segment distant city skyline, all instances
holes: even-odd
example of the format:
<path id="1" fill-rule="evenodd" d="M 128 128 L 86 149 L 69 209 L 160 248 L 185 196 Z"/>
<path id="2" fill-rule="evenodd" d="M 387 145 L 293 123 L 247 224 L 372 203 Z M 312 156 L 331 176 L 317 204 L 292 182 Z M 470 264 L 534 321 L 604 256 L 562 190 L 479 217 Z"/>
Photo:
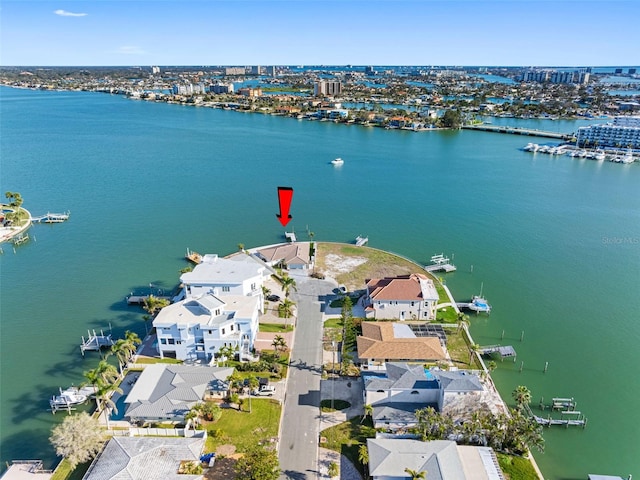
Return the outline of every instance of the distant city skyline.
<path id="1" fill-rule="evenodd" d="M 238 65 L 443 65 L 522 66 L 632 66 L 640 64 L 640 29 L 633 27 L 640 14 L 640 1 L 573 0 L 557 2 L 549 0 L 522 1 L 422 0 L 263 0 L 189 0 L 185 1 L 153 0 L 132 1 L 110 0 L 78 1 L 74 0 L 44 1 L 3 0 L 0 4 L 0 65 L 40 66 Z"/>

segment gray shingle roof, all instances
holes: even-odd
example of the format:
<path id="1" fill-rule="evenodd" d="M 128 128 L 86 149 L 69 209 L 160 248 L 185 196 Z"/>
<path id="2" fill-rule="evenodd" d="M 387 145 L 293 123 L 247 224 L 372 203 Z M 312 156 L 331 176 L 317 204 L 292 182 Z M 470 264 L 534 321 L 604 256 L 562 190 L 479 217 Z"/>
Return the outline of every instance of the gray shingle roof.
<path id="1" fill-rule="evenodd" d="M 205 441 L 203 437 L 184 438 L 180 437 L 113 437 L 107 444 L 103 451 L 85 475 L 82 480 L 201 480 L 203 475 L 186 475 L 177 473 L 181 461 L 188 460 L 198 460 L 203 450 Z"/>
<path id="2" fill-rule="evenodd" d="M 478 376 L 474 374 L 464 371 L 432 371 L 433 375 L 438 378 L 444 391 L 449 392 L 482 391 L 483 389 L 482 385 Z"/>
<path id="3" fill-rule="evenodd" d="M 369 453 L 369 469 L 371 477 L 384 477 L 411 478 L 405 471 L 405 467 L 417 471 L 427 471 L 427 479 L 432 480 L 458 480 L 466 478 L 458 452 L 456 443 L 452 441 L 440 440 L 425 442 L 408 439 L 367 439 L 367 445 Z"/>
<path id="4" fill-rule="evenodd" d="M 396 389 L 437 389 L 439 385 L 435 381 L 429 380 L 422 365 L 411 365 L 404 363 L 387 362 L 386 365 L 386 378 L 375 377 L 367 383 L 366 389 L 370 391 Z"/>
<path id="5" fill-rule="evenodd" d="M 138 419 L 173 418 L 181 418 L 194 405 L 203 399 L 206 389 L 218 389 L 226 384 L 225 380 L 233 373 L 233 368 L 219 368 L 215 367 L 165 364 L 155 364 L 146 367 L 125 400 L 128 406 L 125 413 L 126 417 Z"/>

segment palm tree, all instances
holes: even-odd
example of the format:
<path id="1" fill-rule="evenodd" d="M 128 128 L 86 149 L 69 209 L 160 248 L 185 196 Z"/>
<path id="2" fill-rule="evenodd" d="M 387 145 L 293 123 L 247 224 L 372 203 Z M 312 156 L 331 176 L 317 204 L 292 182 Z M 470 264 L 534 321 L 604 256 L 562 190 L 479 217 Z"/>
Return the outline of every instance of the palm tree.
<path id="1" fill-rule="evenodd" d="M 290 291 L 292 289 L 295 291 L 297 291 L 296 283 L 295 279 L 285 274 L 280 278 L 282 289 L 285 293 L 285 297 L 289 297 Z"/>
<path id="2" fill-rule="evenodd" d="M 462 330 L 465 325 L 468 329 L 469 323 L 469 319 L 468 315 L 464 314 L 463 312 L 459 312 L 457 315 L 457 319 L 459 330 Z"/>
<path id="3" fill-rule="evenodd" d="M 364 408 L 364 413 L 360 423 L 363 423 L 364 419 L 369 416 L 370 417 L 372 417 L 373 413 L 373 406 L 370 404 L 365 404 L 363 408 Z"/>
<path id="4" fill-rule="evenodd" d="M 358 449 L 358 458 L 359 462 L 363 465 L 365 472 L 367 479 L 368 477 L 368 471 L 369 455 L 367 446 L 365 444 L 361 444 Z"/>
<path id="5" fill-rule="evenodd" d="M 169 305 L 169 300 L 162 298 L 157 297 L 151 294 L 144 299 L 143 305 L 143 309 L 148 312 L 151 317 L 155 316 L 160 310 Z"/>
<path id="6" fill-rule="evenodd" d="M 295 306 L 294 302 L 287 298 L 286 298 L 279 304 L 279 312 L 285 320 L 285 325 L 288 326 L 288 322 L 287 320 L 293 316 L 293 306 Z"/>
<path id="7" fill-rule="evenodd" d="M 524 406 L 529 404 L 531 400 L 531 393 L 527 387 L 520 385 L 512 392 L 512 397 L 516 402 L 518 410 L 523 410 Z"/>
<path id="8" fill-rule="evenodd" d="M 273 340 L 272 345 L 274 348 L 276 352 L 282 351 L 286 351 L 287 347 L 287 345 L 285 339 L 280 335 L 276 335 Z"/>
<path id="9" fill-rule="evenodd" d="M 115 354 L 118 360 L 118 365 L 121 377 L 123 374 L 123 365 L 125 365 L 130 357 L 129 344 L 125 339 L 118 339 L 111 347 L 111 353 Z"/>
<path id="10" fill-rule="evenodd" d="M 97 407 L 98 411 L 103 410 L 105 414 L 105 419 L 108 429 L 109 427 L 109 420 L 110 410 L 112 410 L 116 413 L 118 413 L 117 407 L 115 402 L 111 398 L 112 394 L 115 392 L 122 394 L 123 390 L 114 384 L 107 383 L 101 385 L 101 387 L 97 390 L 96 395 L 96 399 Z"/>
<path id="11" fill-rule="evenodd" d="M 404 469 L 405 473 L 406 473 L 410 476 L 412 480 L 425 480 L 426 478 L 426 471 L 418 471 L 407 468 Z"/>

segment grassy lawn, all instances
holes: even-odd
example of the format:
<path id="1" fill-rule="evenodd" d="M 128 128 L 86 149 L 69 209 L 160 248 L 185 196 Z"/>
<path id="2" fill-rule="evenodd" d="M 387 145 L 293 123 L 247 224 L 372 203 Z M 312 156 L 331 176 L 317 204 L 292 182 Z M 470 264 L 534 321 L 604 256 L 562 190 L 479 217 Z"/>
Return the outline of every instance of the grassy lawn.
<path id="1" fill-rule="evenodd" d="M 518 480 L 540 480 L 530 461 L 526 458 L 513 456 L 497 453 L 498 461 L 501 468 L 507 479 Z"/>
<path id="2" fill-rule="evenodd" d="M 183 363 L 182 360 L 179 360 L 171 358 L 161 358 L 163 359 L 143 356 L 139 356 L 135 363 L 142 364 L 153 364 L 158 363 L 175 364 L 179 364 Z"/>
<path id="3" fill-rule="evenodd" d="M 481 367 L 475 358 L 472 365 L 469 364 L 469 346 L 462 330 L 455 328 L 447 329 L 447 348 L 452 360 L 459 368 L 468 369 L 481 369 Z"/>
<path id="4" fill-rule="evenodd" d="M 341 329 L 344 325 L 341 317 L 336 317 L 338 318 L 331 318 L 324 322 L 324 328 L 337 328 Z"/>
<path id="5" fill-rule="evenodd" d="M 458 317 L 456 312 L 453 307 L 450 306 L 442 308 L 439 308 L 436 313 L 436 322 L 441 323 L 447 323 L 456 324 Z"/>
<path id="6" fill-rule="evenodd" d="M 259 323 L 259 331 L 262 332 L 273 333 L 288 332 L 293 331 L 293 325 L 278 324 L 264 323 Z"/>
<path id="7" fill-rule="evenodd" d="M 343 284 L 350 290 L 364 289 L 364 281 L 368 278 L 377 278 L 419 273 L 430 276 L 422 267 L 408 260 L 386 252 L 366 247 L 358 247 L 351 245 L 327 243 L 318 243 L 316 262 L 316 270 L 325 274 L 331 268 L 327 260 L 327 255 L 335 255 L 341 257 L 361 257 L 367 261 L 355 267 L 353 271 L 337 274 L 336 279 L 339 283 Z"/>
<path id="8" fill-rule="evenodd" d="M 345 455 L 356 467 L 363 476 L 364 474 L 363 466 L 358 459 L 358 452 L 359 446 L 366 443 L 366 438 L 375 438 L 375 430 L 372 425 L 370 418 L 366 418 L 364 422 L 360 424 L 361 418 L 356 417 L 348 421 L 322 431 L 321 436 L 326 438 L 326 442 L 322 446 Z"/>
<path id="9" fill-rule="evenodd" d="M 248 398 L 244 403 L 242 411 L 227 408 L 223 409 L 221 418 L 213 423 L 205 422 L 205 428 L 211 432 L 214 428 L 220 432 L 215 438 L 212 434 L 207 437 L 205 451 L 210 452 L 215 451 L 216 447 L 225 444 L 234 444 L 238 452 L 246 451 L 247 447 L 261 440 L 277 436 L 281 412 L 281 405 L 276 400 L 260 398 L 251 398 L 252 411 L 248 414 L 249 402 Z"/>

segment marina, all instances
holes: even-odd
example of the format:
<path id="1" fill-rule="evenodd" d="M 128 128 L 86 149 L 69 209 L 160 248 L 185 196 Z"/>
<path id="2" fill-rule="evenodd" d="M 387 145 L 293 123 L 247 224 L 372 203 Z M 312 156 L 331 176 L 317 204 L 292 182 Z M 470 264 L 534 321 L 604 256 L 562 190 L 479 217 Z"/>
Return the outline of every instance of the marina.
<path id="1" fill-rule="evenodd" d="M 613 149 L 589 149 L 577 148 L 571 145 L 541 145 L 534 143 L 529 143 L 522 149 L 527 152 L 561 156 L 565 155 L 577 159 L 585 159 L 594 160 L 599 162 L 606 161 L 617 163 L 627 164 L 634 163 L 635 159 L 633 151 L 629 150 Z"/>

